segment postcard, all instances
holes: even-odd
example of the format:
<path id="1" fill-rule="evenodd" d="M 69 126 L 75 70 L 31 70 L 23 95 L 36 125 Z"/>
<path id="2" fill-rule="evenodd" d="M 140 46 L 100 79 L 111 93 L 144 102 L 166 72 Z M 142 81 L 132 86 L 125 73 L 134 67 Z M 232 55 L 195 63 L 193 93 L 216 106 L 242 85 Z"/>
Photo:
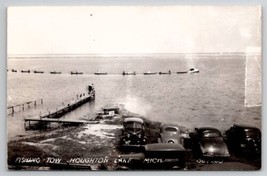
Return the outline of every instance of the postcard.
<path id="1" fill-rule="evenodd" d="M 174 6 L 10 6 L 7 11 L 7 114 L 7 169 L 12 170 L 137 170 L 157 170 L 198 171 L 261 170 L 261 160 L 262 52 L 262 6 Z"/>

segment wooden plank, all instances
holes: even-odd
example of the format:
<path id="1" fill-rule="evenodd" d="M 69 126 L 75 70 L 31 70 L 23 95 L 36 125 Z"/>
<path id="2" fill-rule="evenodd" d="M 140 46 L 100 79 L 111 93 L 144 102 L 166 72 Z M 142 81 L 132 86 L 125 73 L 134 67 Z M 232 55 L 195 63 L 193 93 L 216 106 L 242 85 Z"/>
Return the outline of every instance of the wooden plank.
<path id="1" fill-rule="evenodd" d="M 35 122 L 40 124 L 44 124 L 46 127 L 50 126 L 50 123 L 56 123 L 66 125 L 74 125 L 91 124 L 95 124 L 99 123 L 98 121 L 94 121 L 78 120 L 60 119 L 59 118 L 63 116 L 65 114 L 74 110 L 80 106 L 91 100 L 91 96 L 92 97 L 94 98 L 94 94 L 89 94 L 84 98 L 79 100 L 62 107 L 62 106 L 58 109 L 55 110 L 57 111 L 50 112 L 50 110 L 48 114 L 39 117 L 33 118 L 25 118 L 24 121 L 25 128 L 26 128 L 26 124 L 28 121 L 28 127 L 31 128 L 31 122 Z M 83 94 L 84 96 L 86 95 L 84 94 Z"/>
<path id="2" fill-rule="evenodd" d="M 74 120 L 62 119 L 58 119 L 44 118 L 40 119 L 32 118 L 26 118 L 24 119 L 25 121 L 26 122 L 30 121 L 35 122 L 49 122 L 64 123 L 73 123 L 88 124 L 95 124 L 99 123 L 98 121 L 94 121 L 78 120 Z"/>

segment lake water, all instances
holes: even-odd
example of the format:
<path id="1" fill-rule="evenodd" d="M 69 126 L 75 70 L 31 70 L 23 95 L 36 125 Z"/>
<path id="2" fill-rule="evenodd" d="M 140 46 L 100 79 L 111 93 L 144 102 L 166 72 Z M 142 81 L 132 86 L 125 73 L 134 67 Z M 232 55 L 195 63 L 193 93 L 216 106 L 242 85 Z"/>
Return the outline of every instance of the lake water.
<path id="1" fill-rule="evenodd" d="M 199 126 L 214 126 L 222 130 L 225 130 L 235 123 L 244 123 L 254 125 L 260 128 L 261 124 L 261 107 L 244 107 L 245 89 L 245 55 L 184 55 L 170 58 L 162 57 L 99 57 L 77 58 L 40 58 L 36 59 L 22 58 L 8 58 L 8 69 L 18 69 L 17 73 L 7 71 L 7 102 L 8 106 L 39 99 L 43 99 L 44 103 L 33 108 L 17 112 L 13 115 L 8 115 L 7 120 L 8 138 L 12 138 L 17 135 L 23 135 L 30 132 L 25 132 L 23 119 L 27 117 L 35 117 L 50 110 L 52 110 L 62 105 L 62 101 L 66 103 L 75 100 L 77 94 L 85 92 L 87 85 L 94 83 L 96 94 L 95 102 L 88 103 L 65 116 L 64 118 L 79 119 L 87 117 L 89 113 L 94 113 L 107 104 L 124 104 L 125 108 L 132 112 L 139 114 L 152 120 L 168 123 L 175 123 L 189 128 L 193 128 Z M 187 70 L 191 67 L 197 67 L 201 72 L 197 74 L 175 74 L 174 72 Z M 171 75 L 152 75 L 146 76 L 141 74 L 148 71 L 155 72 L 168 72 L 169 70 L 173 71 Z M 21 73 L 20 70 L 29 70 L 43 70 L 45 74 Z M 121 76 L 123 70 L 128 71 L 136 71 L 137 75 L 133 76 Z M 108 75 L 97 76 L 92 73 L 98 71 L 108 72 Z M 83 75 L 71 75 L 69 71 L 80 71 L 84 73 Z M 55 75 L 49 74 L 49 71 L 61 71 L 63 74 Z"/>

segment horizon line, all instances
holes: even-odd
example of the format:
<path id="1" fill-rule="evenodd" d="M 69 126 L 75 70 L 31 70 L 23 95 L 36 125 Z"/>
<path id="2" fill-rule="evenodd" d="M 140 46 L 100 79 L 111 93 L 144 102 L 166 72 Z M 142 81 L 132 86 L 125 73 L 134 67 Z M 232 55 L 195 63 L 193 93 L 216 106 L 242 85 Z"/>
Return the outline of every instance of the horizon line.
<path id="1" fill-rule="evenodd" d="M 192 55 L 197 54 L 201 55 L 202 54 L 249 54 L 263 54 L 260 52 L 246 52 L 242 51 L 244 52 L 193 52 L 175 53 L 76 53 L 64 54 L 60 53 L 52 54 L 8 54 L 7 57 L 46 57 L 55 57 L 53 56 L 60 57 L 66 57 L 68 56 L 73 57 L 77 56 L 81 57 L 96 56 L 129 56 L 148 55 L 181 55 L 190 54 Z"/>

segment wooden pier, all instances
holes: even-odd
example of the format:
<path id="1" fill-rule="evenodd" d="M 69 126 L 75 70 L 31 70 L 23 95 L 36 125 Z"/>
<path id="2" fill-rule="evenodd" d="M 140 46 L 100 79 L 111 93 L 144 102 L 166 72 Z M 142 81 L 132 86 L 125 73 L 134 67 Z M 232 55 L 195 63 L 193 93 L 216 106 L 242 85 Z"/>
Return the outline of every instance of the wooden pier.
<path id="1" fill-rule="evenodd" d="M 89 95 L 82 99 L 78 100 L 77 101 L 73 103 L 67 104 L 67 106 L 62 107 L 58 109 L 55 110 L 57 111 L 51 112 L 49 110 L 48 114 L 42 116 L 40 115 L 41 120 L 43 118 L 52 118 L 57 119 L 61 117 L 67 113 L 72 111 L 84 104 L 94 99 L 94 94 L 89 94 Z"/>
<path id="2" fill-rule="evenodd" d="M 70 103 L 65 106 L 58 108 L 53 112 L 48 111 L 48 113 L 44 115 L 40 115 L 39 117 L 33 118 L 25 118 L 24 120 L 24 124 L 25 130 L 27 127 L 31 128 L 31 121 L 33 125 L 33 123 L 37 124 L 40 128 L 45 128 L 50 127 L 51 122 L 52 123 L 56 123 L 66 125 L 79 125 L 89 123 L 94 124 L 98 122 L 94 121 L 74 120 L 70 120 L 64 119 L 60 120 L 59 118 L 68 113 L 74 110 L 84 104 L 90 101 L 95 99 L 95 91 L 93 87 L 91 86 L 88 87 L 88 92 L 87 94 L 83 93 L 84 94 L 77 95 L 77 100 L 74 102 Z"/>

